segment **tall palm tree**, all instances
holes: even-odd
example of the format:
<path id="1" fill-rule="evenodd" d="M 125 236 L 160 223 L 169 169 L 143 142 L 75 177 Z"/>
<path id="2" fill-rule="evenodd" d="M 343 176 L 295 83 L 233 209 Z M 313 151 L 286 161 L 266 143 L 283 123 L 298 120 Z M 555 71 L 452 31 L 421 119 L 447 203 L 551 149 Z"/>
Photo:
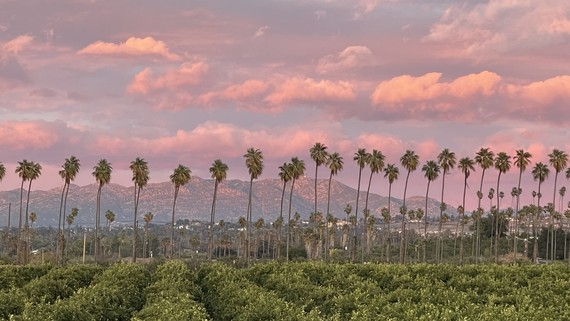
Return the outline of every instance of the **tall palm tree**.
<path id="1" fill-rule="evenodd" d="M 426 259 L 427 235 L 427 227 L 428 209 L 428 205 L 429 191 L 430 183 L 436 179 L 439 175 L 440 171 L 440 167 L 436 161 L 430 160 L 423 165 L 422 170 L 424 172 L 424 176 L 428 181 L 426 192 L 425 204 L 424 223 L 424 230 L 423 253 L 423 260 L 425 263 Z"/>
<path id="2" fill-rule="evenodd" d="M 21 234 L 23 226 L 23 199 L 24 183 L 29 179 L 31 168 L 32 162 L 25 159 L 22 161 L 18 162 L 18 166 L 16 167 L 15 172 L 21 178 L 20 197 L 20 201 L 19 222 L 17 240 L 17 253 L 18 263 L 22 263 L 22 254 L 23 256 L 22 241 Z"/>
<path id="3" fill-rule="evenodd" d="M 176 203 L 180 187 L 183 186 L 189 182 L 191 178 L 191 170 L 187 167 L 181 164 L 179 164 L 174 170 L 170 176 L 170 180 L 174 185 L 174 195 L 172 211 L 171 219 L 170 252 L 170 257 L 173 258 L 174 250 L 174 231 L 175 213 Z"/>
<path id="4" fill-rule="evenodd" d="M 370 168 L 370 173 L 368 185 L 366 193 L 364 210 L 365 216 L 363 223 L 366 227 L 367 223 L 368 216 L 370 213 L 368 206 L 368 201 L 370 188 L 371 186 L 372 178 L 374 174 L 382 171 L 384 167 L 385 156 L 381 152 L 375 149 L 372 152 L 367 154 L 366 162 Z M 366 247 L 367 248 L 369 247 L 368 240 L 369 239 L 368 234 L 369 230 L 368 228 L 364 228 L 365 233 L 367 242 Z M 362 247 L 361 250 L 362 256 L 364 253 L 364 247 Z"/>
<path id="5" fill-rule="evenodd" d="M 441 259 L 443 252 L 442 244 L 441 240 L 442 236 L 442 218 L 443 212 L 446 207 L 444 200 L 445 178 L 449 171 L 455 167 L 456 163 L 456 158 L 455 153 L 446 148 L 442 151 L 440 153 L 437 158 L 441 169 L 443 170 L 442 177 L 442 190 L 441 195 L 440 210 L 438 230 L 438 234 L 436 250 L 437 260 L 435 260 L 439 263 Z"/>
<path id="6" fill-rule="evenodd" d="M 96 201 L 96 216 L 95 233 L 96 237 L 95 252 L 95 256 L 96 262 L 99 258 L 100 240 L 99 236 L 100 220 L 100 207 L 102 191 L 103 186 L 110 183 L 112 171 L 113 169 L 110 163 L 105 159 L 101 159 L 93 169 L 92 174 L 96 180 L 98 184 L 98 189 Z"/>
<path id="7" fill-rule="evenodd" d="M 288 214 L 287 229 L 286 255 L 286 260 L 289 261 L 289 246 L 291 237 L 290 233 L 291 221 L 292 199 L 295 181 L 303 175 L 305 170 L 305 165 L 304 161 L 297 158 L 298 157 L 293 157 L 291 161 L 291 168 L 290 166 L 292 177 L 292 181 L 290 193 L 289 206 Z"/>
<path id="8" fill-rule="evenodd" d="M 252 219 L 252 186 L 253 180 L 258 178 L 262 174 L 263 168 L 263 155 L 261 150 L 252 148 L 249 148 L 244 156 L 246 166 L 250 175 L 249 191 L 247 213 L 248 224 L 247 229 L 248 233 L 247 238 L 247 261 L 249 266 L 249 262 L 251 253 L 251 243 L 252 233 L 251 229 Z"/>
<path id="9" fill-rule="evenodd" d="M 62 168 L 59 172 L 60 177 L 64 180 L 64 185 L 62 191 L 60 205 L 60 209 L 58 223 L 58 235 L 56 243 L 56 262 L 59 262 L 59 251 L 60 241 L 63 245 L 64 237 L 62 232 L 63 227 L 62 226 L 62 221 L 64 226 L 65 220 L 61 220 L 65 214 L 66 210 L 66 205 L 69 188 L 71 182 L 75 180 L 80 168 L 80 161 L 74 156 L 69 157 L 71 158 L 67 158 L 62 166 Z"/>
<path id="10" fill-rule="evenodd" d="M 133 174 L 132 179 L 134 183 L 134 208 L 133 229 L 132 252 L 132 262 L 135 264 L 137 252 L 136 254 L 137 245 L 136 247 L 137 235 L 137 217 L 140 194 L 141 190 L 146 186 L 149 180 L 149 170 L 147 161 L 139 157 L 138 157 L 130 163 L 130 168 Z"/>
<path id="11" fill-rule="evenodd" d="M 521 187 L 522 174 L 531 163 L 532 154 L 519 148 L 516 152 L 514 159 L 514 164 L 519 170 L 519 175 L 517 187 L 515 193 L 516 198 L 515 213 L 515 231 L 514 242 L 513 240 L 514 246 L 513 251 L 515 256 L 514 258 L 516 261 L 516 257 L 518 250 L 517 244 L 518 230 L 518 219 L 519 221 L 518 215 L 520 203 L 520 196 L 522 191 L 520 185 Z"/>
<path id="12" fill-rule="evenodd" d="M 211 216 L 209 234 L 209 238 L 208 257 L 211 261 L 214 245 L 213 240 L 213 234 L 215 214 L 215 209 L 217 193 L 219 183 L 227 178 L 227 174 L 229 167 L 219 159 L 216 159 L 213 163 L 209 170 L 211 176 L 214 180 L 214 191 L 211 212 Z"/>
<path id="13" fill-rule="evenodd" d="M 28 178 L 29 184 L 27 193 L 26 206 L 25 226 L 25 230 L 26 246 L 24 256 L 24 262 L 28 264 L 28 254 L 30 251 L 30 241 L 29 218 L 29 205 L 31 189 L 32 184 L 33 180 L 37 179 L 41 174 L 42 167 L 39 163 L 31 162 L 29 170 Z"/>
<path id="14" fill-rule="evenodd" d="M 279 219 L 281 223 L 278 225 L 277 238 L 277 259 L 280 260 L 281 250 L 281 231 L 283 220 L 283 207 L 285 191 L 287 183 L 292 179 L 292 163 L 283 163 L 283 165 L 279 166 L 279 174 L 280 179 L 283 183 L 282 193 L 280 205 L 280 214 Z"/>
<path id="15" fill-rule="evenodd" d="M 315 180 L 314 193 L 315 191 L 314 213 L 317 213 L 317 186 L 318 170 L 319 166 L 324 165 L 329 157 L 329 153 L 327 152 L 327 148 L 323 143 L 317 142 L 314 146 L 310 148 L 310 156 L 315 163 Z"/>
<path id="16" fill-rule="evenodd" d="M 567 168 L 568 164 L 568 154 L 562 150 L 554 149 L 549 155 L 548 153 L 550 165 L 554 168 L 555 172 L 553 200 L 554 211 L 551 213 L 555 213 L 556 205 L 557 184 L 557 180 L 558 174 L 562 171 Z M 551 220 L 550 233 L 553 238 L 551 243 L 552 247 L 551 252 L 551 259 L 554 259 L 555 252 L 554 241 L 554 230 L 553 219 L 551 216 Z M 548 248 L 547 251 L 548 254 Z"/>
<path id="17" fill-rule="evenodd" d="M 342 170 L 344 165 L 343 158 L 339 153 L 335 152 L 328 157 L 326 164 L 330 171 L 328 186 L 327 199 L 327 208 L 326 212 L 327 218 L 329 217 L 331 188 L 331 184 L 333 175 L 337 175 Z M 328 262 L 329 247 L 328 224 L 325 230 L 325 262 Z"/>
<path id="18" fill-rule="evenodd" d="M 467 181 L 469 177 L 471 172 L 475 170 L 474 164 L 476 163 L 470 157 L 465 157 L 459 160 L 458 168 L 461 170 L 464 175 L 464 186 L 462 202 L 462 206 L 460 222 L 461 226 L 460 241 L 460 265 L 463 261 L 463 241 L 464 231 L 465 205 L 466 195 Z"/>
<path id="19" fill-rule="evenodd" d="M 359 148 L 352 159 L 356 162 L 359 167 L 358 185 L 357 190 L 357 194 L 355 212 L 355 217 L 358 225 L 358 209 L 359 203 L 360 189 L 361 177 L 362 171 L 366 165 L 368 157 L 368 154 L 364 148 Z M 351 260 L 355 260 L 357 249 L 358 242 L 357 235 L 357 226 L 355 226 L 353 233 L 353 248 L 351 254 Z"/>
<path id="20" fill-rule="evenodd" d="M 506 173 L 510 169 L 511 165 L 511 160 L 510 162 L 511 157 L 504 152 L 499 152 L 496 157 L 495 162 L 495 167 L 499 172 L 497 182 L 497 216 L 495 224 L 495 255 L 496 263 L 498 263 L 499 254 L 498 251 L 498 245 L 500 238 L 499 228 L 500 222 L 499 215 L 500 217 L 500 202 L 499 198 L 501 197 L 500 186 L 500 182 L 501 174 Z"/>
<path id="21" fill-rule="evenodd" d="M 538 209 L 538 213 L 533 213 L 533 234 L 534 240 L 533 249 L 533 253 L 532 258 L 534 263 L 538 256 L 538 241 L 536 216 L 540 215 L 541 209 L 540 204 L 541 196 L 541 185 L 548 177 L 550 171 L 547 165 L 540 162 L 536 163 L 532 171 L 533 180 L 538 181 L 538 193 L 535 195 L 538 195 L 538 201 L 537 205 Z"/>
<path id="22" fill-rule="evenodd" d="M 419 157 L 414 151 L 410 150 L 406 150 L 405 154 L 400 158 L 400 163 L 407 171 L 403 199 L 403 203 L 401 212 L 404 214 L 407 212 L 406 201 L 406 197 L 409 177 L 411 173 L 416 170 L 419 163 Z M 405 263 L 406 250 L 405 241 L 405 218 L 403 214 L 402 220 L 402 227 L 400 244 L 403 244 L 400 249 L 400 262 L 401 264 Z"/>
<path id="23" fill-rule="evenodd" d="M 487 169 L 494 165 L 494 153 L 488 148 L 481 148 L 476 154 L 475 158 L 475 162 L 481 167 L 482 171 L 479 191 L 477 192 L 478 202 L 478 206 L 476 211 L 479 213 L 483 212 L 481 205 L 481 201 L 483 197 L 482 188 L 483 186 L 484 176 Z M 480 236 L 478 233 L 475 238 L 477 238 L 476 245 L 475 255 L 478 262 L 480 254 Z M 478 229 L 480 228 L 480 223 L 481 216 L 477 214 L 476 222 L 475 222 Z"/>
<path id="24" fill-rule="evenodd" d="M 399 171 L 398 167 L 394 164 L 388 164 L 384 170 L 384 177 L 388 179 L 389 185 L 389 189 L 388 212 L 388 218 L 391 218 L 391 191 L 393 182 L 398 179 L 399 175 Z M 388 224 L 387 231 L 388 232 L 387 249 L 387 262 L 390 262 L 391 247 L 390 226 L 390 219 L 387 220 Z"/>

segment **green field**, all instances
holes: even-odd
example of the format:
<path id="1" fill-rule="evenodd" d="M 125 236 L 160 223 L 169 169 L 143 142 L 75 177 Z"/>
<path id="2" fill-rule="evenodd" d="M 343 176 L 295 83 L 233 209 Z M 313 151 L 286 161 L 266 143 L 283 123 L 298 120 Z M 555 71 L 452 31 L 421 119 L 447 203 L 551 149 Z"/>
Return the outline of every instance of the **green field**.
<path id="1" fill-rule="evenodd" d="M 106 267 L 92 265 L 48 266 L 0 266 L 0 320 L 59 320 L 63 321 L 116 320 L 320 320 L 570 320 L 570 267 L 561 264 L 508 266 L 494 265 L 428 265 L 326 264 L 318 262 L 288 263 L 261 263 L 248 268 L 237 268 L 224 264 L 207 264 L 194 268 L 181 261 L 169 261 L 160 265 L 118 264 Z"/>

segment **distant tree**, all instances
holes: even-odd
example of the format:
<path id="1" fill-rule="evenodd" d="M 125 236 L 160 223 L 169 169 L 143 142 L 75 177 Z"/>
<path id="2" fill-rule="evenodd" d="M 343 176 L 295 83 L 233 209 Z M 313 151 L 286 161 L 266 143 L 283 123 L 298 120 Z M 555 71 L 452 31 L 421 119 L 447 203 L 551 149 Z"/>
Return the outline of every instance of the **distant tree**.
<path id="1" fill-rule="evenodd" d="M 148 163 L 143 159 L 138 157 L 130 163 L 130 168 L 133 174 L 132 179 L 134 183 L 134 206 L 133 229 L 132 252 L 132 262 L 135 263 L 136 262 L 137 252 L 136 253 L 137 248 L 136 244 L 137 238 L 137 217 L 140 194 L 141 190 L 146 186 L 149 180 L 149 172 Z"/>
<path id="2" fill-rule="evenodd" d="M 103 186 L 110 183 L 112 171 L 113 169 L 110 163 L 105 159 L 101 159 L 93 169 L 92 174 L 96 180 L 98 184 L 98 189 L 96 202 L 95 235 L 95 260 L 98 261 L 99 257 L 100 242 L 99 237 L 100 208 L 102 189 Z"/>
<path id="3" fill-rule="evenodd" d="M 315 181 L 314 190 L 315 194 L 314 205 L 314 213 L 317 213 L 317 191 L 318 171 L 318 167 L 325 164 L 329 156 L 327 151 L 327 147 L 323 144 L 317 141 L 314 146 L 310 148 L 310 155 L 311 159 L 315 162 Z"/>
<path id="4" fill-rule="evenodd" d="M 215 214 L 215 209 L 217 193 L 219 183 L 226 179 L 228 170 L 229 170 L 228 166 L 217 158 L 209 169 L 211 176 L 214 180 L 214 191 L 211 212 L 211 216 L 209 232 L 209 236 L 208 259 L 212 260 L 211 259 L 214 245 L 213 240 L 213 233 Z"/>
<path id="5" fill-rule="evenodd" d="M 64 180 L 64 185 L 62 191 L 59 216 L 58 223 L 58 233 L 56 245 L 56 262 L 60 263 L 59 262 L 59 253 L 58 249 L 61 242 L 61 246 L 63 249 L 63 243 L 65 240 L 62 231 L 65 227 L 64 228 L 65 223 L 62 219 L 66 212 L 66 204 L 70 185 L 72 181 L 74 181 L 80 169 L 80 161 L 74 156 L 69 157 L 71 158 L 66 159 L 59 173 L 60 177 Z M 62 256 L 63 259 L 63 253 Z"/>
<path id="6" fill-rule="evenodd" d="M 247 216 L 248 221 L 247 232 L 248 230 L 247 239 L 247 253 L 246 257 L 249 266 L 249 262 L 251 253 L 251 235 L 252 213 L 252 200 L 253 184 L 253 180 L 258 178 L 262 174 L 263 170 L 263 155 L 261 150 L 252 148 L 249 148 L 244 156 L 245 160 L 245 164 L 247 168 L 250 175 L 249 191 L 248 195 L 248 199 Z"/>
<path id="7" fill-rule="evenodd" d="M 176 203 L 180 187 L 183 186 L 189 182 L 191 178 L 191 170 L 187 167 L 183 165 L 179 164 L 177 168 L 174 169 L 173 174 L 170 175 L 170 180 L 174 185 L 174 197 L 173 202 L 171 222 L 170 249 L 170 255 L 172 259 L 174 256 L 174 231 L 175 213 Z"/>
<path id="8" fill-rule="evenodd" d="M 289 251 L 291 235 L 291 229 L 290 231 L 291 223 L 292 199 L 294 187 L 296 180 L 300 178 L 304 174 L 305 168 L 305 164 L 303 160 L 301 160 L 297 157 L 293 157 L 291 161 L 291 166 L 292 182 L 291 186 L 289 203 L 288 218 L 287 231 L 286 254 L 286 260 L 289 261 Z"/>

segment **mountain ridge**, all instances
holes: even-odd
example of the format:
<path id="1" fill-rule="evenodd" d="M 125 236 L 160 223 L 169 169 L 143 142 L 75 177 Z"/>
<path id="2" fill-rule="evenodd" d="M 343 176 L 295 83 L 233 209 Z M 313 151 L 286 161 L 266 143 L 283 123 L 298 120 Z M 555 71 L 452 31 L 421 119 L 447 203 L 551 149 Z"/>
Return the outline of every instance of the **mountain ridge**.
<path id="1" fill-rule="evenodd" d="M 212 179 L 205 179 L 194 176 L 187 185 L 181 187 L 176 206 L 176 219 L 210 220 L 210 215 L 214 184 Z M 234 179 L 221 182 L 219 186 L 216 207 L 216 221 L 223 219 L 233 223 L 246 214 L 249 182 Z M 266 222 L 273 221 L 279 216 L 283 183 L 280 179 L 267 178 L 253 181 L 252 210 L 254 221 L 262 217 Z M 155 223 L 165 223 L 170 221 L 173 197 L 173 185 L 169 182 L 147 184 L 141 192 L 138 213 L 140 223 L 145 212 L 153 212 Z M 104 214 L 108 209 L 116 213 L 116 222 L 128 224 L 132 222 L 134 201 L 133 186 L 124 186 L 117 184 L 108 184 L 103 187 L 101 203 L 102 225 L 105 221 Z M 61 187 L 47 190 L 32 190 L 29 211 L 37 213 L 38 220 L 34 225 L 47 226 L 57 226 L 61 196 Z M 94 183 L 85 186 L 71 185 L 67 202 L 67 214 L 74 207 L 79 208 L 79 215 L 73 225 L 94 225 L 96 198 L 98 185 Z M 314 179 L 302 177 L 295 182 L 292 204 L 292 215 L 298 211 L 303 219 L 308 219 L 309 215 L 314 209 Z M 354 213 L 357 190 L 335 180 L 331 180 L 331 200 L 330 213 L 339 218 L 347 218 L 344 209 L 347 204 L 351 205 Z M 12 227 L 18 223 L 20 189 L 0 192 L 0 204 L 12 203 L 11 220 Z M 370 193 L 369 198 L 369 207 L 376 217 L 380 217 L 380 210 L 388 205 L 388 197 Z M 317 184 L 318 210 L 322 212 L 326 211 L 328 179 L 319 179 Z M 408 209 L 425 208 L 425 196 L 409 196 L 407 200 Z M 439 215 L 439 202 L 430 198 L 428 202 L 428 212 L 430 217 Z M 288 182 L 283 203 L 283 215 L 287 219 L 291 183 Z M 391 206 L 392 217 L 398 215 L 402 200 L 392 197 Z M 360 191 L 359 218 L 365 206 L 366 191 Z M 6 226 L 8 208 L 1 211 L 0 226 Z M 455 208 L 449 207 L 448 211 L 449 215 L 457 215 Z M 23 209 L 25 212 L 25 194 Z"/>

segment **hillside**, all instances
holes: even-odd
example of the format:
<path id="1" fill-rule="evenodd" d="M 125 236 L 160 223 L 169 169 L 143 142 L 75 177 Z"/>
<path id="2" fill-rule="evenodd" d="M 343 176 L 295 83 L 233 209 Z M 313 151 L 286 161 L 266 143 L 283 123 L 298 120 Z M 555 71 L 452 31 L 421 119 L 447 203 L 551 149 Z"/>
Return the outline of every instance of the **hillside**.
<path id="1" fill-rule="evenodd" d="M 213 193 L 213 181 L 194 177 L 188 185 L 181 187 L 177 203 L 176 216 L 182 219 L 209 220 Z M 220 184 L 216 209 L 216 220 L 235 221 L 246 214 L 249 181 L 229 180 Z M 253 220 L 263 217 L 267 221 L 274 221 L 279 215 L 283 183 L 277 179 L 263 179 L 253 183 Z M 150 184 L 141 191 L 139 210 L 139 220 L 142 220 L 142 215 L 149 211 L 153 213 L 155 222 L 169 222 L 172 209 L 173 185 L 168 182 Z M 116 222 L 128 223 L 132 221 L 133 209 L 133 187 L 125 187 L 114 183 L 103 187 L 101 211 L 103 216 L 106 210 L 112 210 L 117 216 Z M 32 190 L 29 210 L 37 212 L 38 220 L 35 225 L 50 226 L 57 226 L 61 194 L 61 188 L 46 191 Z M 79 208 L 79 215 L 75 223 L 79 225 L 93 225 L 96 202 L 97 184 L 85 186 L 71 185 L 67 203 L 67 213 L 74 207 Z M 314 206 L 314 179 L 302 178 L 296 181 L 292 203 L 292 213 L 299 212 L 302 218 L 307 219 Z M 331 187 L 331 198 L 330 213 L 340 218 L 345 218 L 344 208 L 348 203 L 355 207 L 356 190 L 333 179 Z M 0 204 L 12 203 L 12 226 L 18 225 L 19 201 L 20 190 L 0 191 Z M 378 218 L 380 215 L 380 209 L 388 205 L 388 198 L 375 194 L 369 194 L 369 207 Z M 326 208 L 328 180 L 319 180 L 317 189 L 318 193 L 319 210 L 324 212 Z M 426 198 L 419 196 L 408 197 L 408 208 L 424 208 Z M 430 216 L 439 214 L 439 203 L 431 198 L 428 203 L 428 211 Z M 289 204 L 290 183 L 288 184 L 285 195 L 283 216 L 286 216 Z M 392 198 L 392 216 L 396 214 L 402 203 L 400 199 Z M 0 225 L 6 226 L 8 209 L 2 211 Z M 363 209 L 366 193 L 361 191 L 359 209 Z M 454 208 L 450 208 L 448 212 L 452 215 L 458 214 Z"/>

